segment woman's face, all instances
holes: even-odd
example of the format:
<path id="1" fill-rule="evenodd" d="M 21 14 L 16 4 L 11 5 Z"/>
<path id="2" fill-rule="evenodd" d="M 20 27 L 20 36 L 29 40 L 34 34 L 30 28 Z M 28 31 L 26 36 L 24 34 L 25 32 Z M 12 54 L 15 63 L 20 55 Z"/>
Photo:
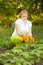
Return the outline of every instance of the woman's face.
<path id="1" fill-rule="evenodd" d="M 23 13 L 22 12 L 21 17 L 23 20 L 27 20 L 27 13 Z"/>

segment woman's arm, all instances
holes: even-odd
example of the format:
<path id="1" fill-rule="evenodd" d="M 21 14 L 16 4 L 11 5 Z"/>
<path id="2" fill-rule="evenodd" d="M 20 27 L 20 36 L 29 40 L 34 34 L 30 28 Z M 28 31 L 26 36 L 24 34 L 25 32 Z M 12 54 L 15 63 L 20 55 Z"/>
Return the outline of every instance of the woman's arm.
<path id="1" fill-rule="evenodd" d="M 32 27 L 29 27 L 29 29 L 28 36 L 32 36 Z"/>
<path id="2" fill-rule="evenodd" d="M 17 34 L 21 36 L 22 33 L 20 31 L 20 25 L 16 24 L 15 25 L 15 26 Z"/>
<path id="3" fill-rule="evenodd" d="M 32 27 L 30 27 L 29 30 L 28 36 L 31 41 L 34 42 L 35 41 L 32 35 Z"/>

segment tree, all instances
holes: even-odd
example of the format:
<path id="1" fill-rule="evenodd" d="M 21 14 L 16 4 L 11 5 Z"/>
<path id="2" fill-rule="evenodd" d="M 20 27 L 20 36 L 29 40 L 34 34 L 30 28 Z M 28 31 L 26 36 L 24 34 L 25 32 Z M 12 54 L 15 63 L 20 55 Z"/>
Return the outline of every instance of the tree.
<path id="1" fill-rule="evenodd" d="M 0 0 L 0 17 L 1 15 L 5 16 L 10 19 L 10 21 L 16 20 L 16 17 L 17 19 L 20 15 L 20 11 L 23 9 L 27 9 L 30 14 L 31 16 L 31 14 L 36 15 L 43 11 L 43 1 L 41 0 Z"/>

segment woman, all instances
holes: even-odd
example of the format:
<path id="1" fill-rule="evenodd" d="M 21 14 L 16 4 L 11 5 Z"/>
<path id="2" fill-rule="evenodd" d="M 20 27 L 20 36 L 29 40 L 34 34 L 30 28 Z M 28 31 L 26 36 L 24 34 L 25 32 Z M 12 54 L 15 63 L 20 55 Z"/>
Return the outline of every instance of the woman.
<path id="1" fill-rule="evenodd" d="M 17 19 L 15 23 L 15 29 L 12 35 L 12 37 L 15 36 L 21 36 L 22 37 L 24 42 L 27 42 L 26 36 L 28 36 L 29 39 L 33 42 L 34 42 L 34 38 L 32 36 L 32 24 L 29 20 L 28 22 L 27 16 L 28 18 L 28 14 L 27 10 L 22 10 L 20 14 L 21 14 L 21 18 Z"/>

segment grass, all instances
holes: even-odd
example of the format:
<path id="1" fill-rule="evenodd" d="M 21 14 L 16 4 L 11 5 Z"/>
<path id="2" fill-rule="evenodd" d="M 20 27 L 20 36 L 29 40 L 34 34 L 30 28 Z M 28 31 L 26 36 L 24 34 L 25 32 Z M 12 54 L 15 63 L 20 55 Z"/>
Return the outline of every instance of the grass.
<path id="1" fill-rule="evenodd" d="M 43 25 L 42 24 L 38 25 L 40 24 L 36 25 L 33 25 L 32 31 L 33 35 L 35 38 L 35 40 L 39 40 L 38 41 L 42 39 L 43 39 Z"/>
<path id="2" fill-rule="evenodd" d="M 12 36 L 13 28 L 6 28 L 8 29 L 1 27 L 0 28 L 0 50 L 2 50 L 11 49 L 13 46 L 10 40 L 11 34 Z"/>

